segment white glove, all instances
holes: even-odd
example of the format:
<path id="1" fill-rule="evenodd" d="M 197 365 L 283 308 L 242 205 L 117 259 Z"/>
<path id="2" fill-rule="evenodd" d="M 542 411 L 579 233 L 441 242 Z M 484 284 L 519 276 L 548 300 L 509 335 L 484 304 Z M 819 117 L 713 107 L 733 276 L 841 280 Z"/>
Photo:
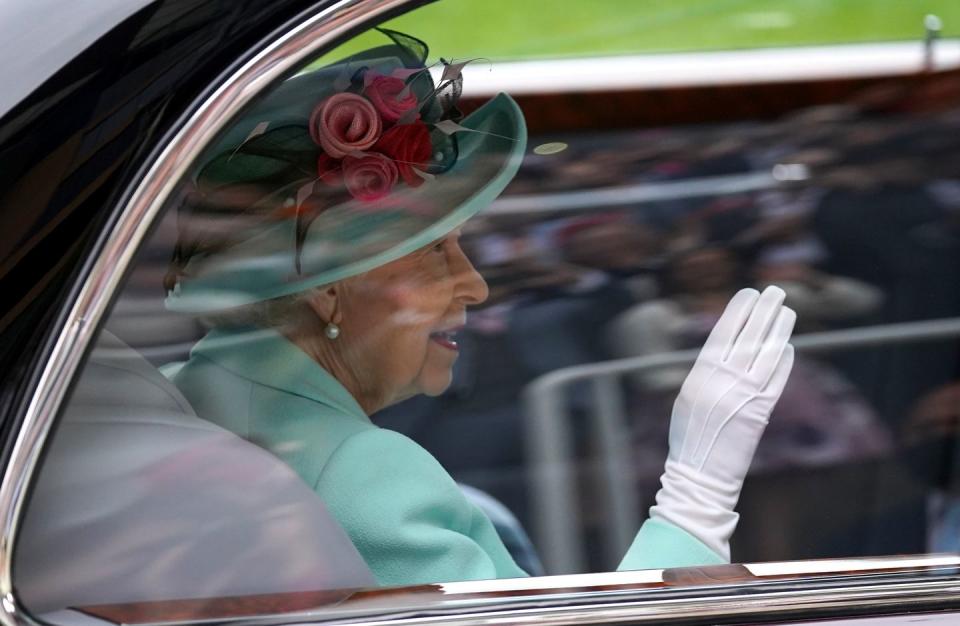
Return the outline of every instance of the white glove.
<path id="1" fill-rule="evenodd" d="M 778 287 L 768 287 L 761 296 L 755 289 L 743 289 L 733 297 L 705 343 L 674 404 L 669 433 L 669 452 L 656 501 L 650 512 L 651 518 L 661 518 L 690 533 L 728 561 L 730 540 L 739 516 L 733 511 L 756 447 L 787 380 L 793 363 L 793 347 L 787 343 L 797 315 L 782 305 L 785 293 Z"/>

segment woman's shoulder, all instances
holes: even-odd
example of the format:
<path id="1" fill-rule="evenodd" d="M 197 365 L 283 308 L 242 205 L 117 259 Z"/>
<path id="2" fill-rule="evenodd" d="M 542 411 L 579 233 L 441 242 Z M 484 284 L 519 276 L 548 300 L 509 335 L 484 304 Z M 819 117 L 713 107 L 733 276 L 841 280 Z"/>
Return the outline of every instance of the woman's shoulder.
<path id="1" fill-rule="evenodd" d="M 313 487 L 340 522 L 350 531 L 367 532 L 387 528 L 392 532 L 407 533 L 418 527 L 437 526 L 469 536 L 475 530 L 482 516 L 467 499 L 455 481 L 431 454 L 417 443 L 400 433 L 380 427 L 358 433 L 344 440 L 328 461 Z"/>
<path id="2" fill-rule="evenodd" d="M 454 482 L 437 460 L 424 448 L 408 437 L 398 432 L 383 428 L 374 427 L 356 432 L 344 438 L 330 459 L 331 470 L 338 465 L 353 465 L 360 459 L 364 459 L 363 467 L 365 471 L 380 474 L 402 469 L 404 475 L 408 476 L 417 474 L 431 476 L 455 486 Z"/>
<path id="3" fill-rule="evenodd" d="M 335 405 L 265 385 L 254 383 L 250 391 L 248 402 L 250 412 L 247 438 L 270 451 L 296 470 L 303 480 L 314 487 L 321 475 L 343 450 L 354 447 L 347 442 L 365 440 L 364 434 L 380 430 L 367 419 Z"/>
<path id="4" fill-rule="evenodd" d="M 313 486 L 335 452 L 344 441 L 362 432 L 377 429 L 370 421 L 334 396 L 323 395 L 313 389 L 283 388 L 270 382 L 244 375 L 203 354 L 195 354 L 171 377 L 201 418 L 215 423 L 260 446 L 280 458 L 297 472 L 304 481 Z"/>
<path id="5" fill-rule="evenodd" d="M 355 433 L 344 440 L 330 457 L 317 481 L 316 489 L 320 494 L 347 493 L 368 493 L 375 491 L 388 501 L 394 497 L 399 502 L 414 503 L 418 501 L 443 502 L 457 506 L 466 505 L 466 500 L 455 481 L 429 452 L 411 439 L 397 432 L 381 428 L 374 428 Z"/>

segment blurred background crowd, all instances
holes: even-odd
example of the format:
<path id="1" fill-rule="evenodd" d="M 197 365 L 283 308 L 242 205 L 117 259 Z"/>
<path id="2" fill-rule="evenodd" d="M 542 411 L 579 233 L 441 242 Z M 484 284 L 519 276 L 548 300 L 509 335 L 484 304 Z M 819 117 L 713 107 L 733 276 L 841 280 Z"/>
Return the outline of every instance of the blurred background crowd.
<path id="1" fill-rule="evenodd" d="M 771 123 L 742 123 L 690 128 L 650 129 L 532 138 L 571 146 L 555 154 L 531 155 L 503 200 L 464 233 L 465 246 L 492 289 L 488 303 L 471 315 L 451 391 L 439 398 L 420 397 L 387 410 L 375 419 L 422 442 L 460 480 L 497 496 L 524 521 L 528 520 L 529 486 L 521 398 L 529 383 L 553 370 L 613 359 L 667 353 L 699 347 L 735 290 L 779 284 L 798 315 L 797 334 L 960 316 L 960 109 L 920 116 L 864 117 L 845 107 L 821 107 Z M 943 339 L 877 347 L 837 348 L 800 356 L 757 454 L 742 505 L 744 523 L 735 540 L 735 561 L 955 549 L 936 539 L 946 521 L 931 522 L 929 487 L 950 495 L 954 427 L 960 419 L 960 343 Z M 671 405 L 689 367 L 682 365 L 639 370 L 623 377 L 635 483 L 644 509 L 651 504 L 665 455 Z M 580 481 L 598 462 L 586 424 L 595 408 L 587 388 L 573 384 L 564 398 L 576 419 Z M 593 519 L 595 536 L 604 533 L 603 519 Z M 655 189 L 655 199 L 634 198 Z"/>

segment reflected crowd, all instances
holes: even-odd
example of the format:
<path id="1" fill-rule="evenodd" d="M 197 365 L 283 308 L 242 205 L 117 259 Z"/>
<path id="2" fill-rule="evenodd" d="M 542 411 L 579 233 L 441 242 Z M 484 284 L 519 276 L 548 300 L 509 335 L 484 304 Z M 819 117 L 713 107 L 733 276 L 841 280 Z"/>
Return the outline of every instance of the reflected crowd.
<path id="1" fill-rule="evenodd" d="M 797 334 L 958 317 L 960 306 L 960 166 L 953 156 L 960 147 L 960 110 L 923 116 L 861 117 L 842 107 L 823 107 L 775 122 L 674 129 L 609 132 L 562 137 L 571 147 L 557 155 L 530 155 L 502 202 L 464 231 L 463 245 L 491 287 L 487 306 L 471 314 L 451 391 L 439 398 L 416 398 L 377 415 L 378 423 L 408 434 L 430 450 L 460 481 L 480 488 L 506 503 L 523 521 L 529 516 L 521 398 L 527 385 L 548 372 L 606 360 L 657 355 L 699 347 L 736 289 L 777 284 L 787 292 L 787 304 L 798 313 Z M 845 347 L 841 334 L 834 347 L 798 356 L 793 373 L 757 452 L 742 504 L 746 528 L 734 542 L 735 561 L 956 549 L 937 537 L 960 537 L 960 498 L 953 497 L 953 436 L 957 424 L 958 340 L 918 340 L 879 346 Z M 665 457 L 670 407 L 690 366 L 637 368 L 622 378 L 637 487 L 650 505 Z M 564 400 L 576 419 L 579 460 L 585 482 L 601 451 L 590 440 L 588 422 L 596 408 L 586 386 L 570 385 Z M 827 519 L 816 513 L 850 499 L 856 492 L 860 501 Z M 519 197 L 528 209 L 516 210 L 509 203 Z M 943 524 L 956 524 L 958 533 L 944 532 Z M 603 533 L 603 519 L 596 519 L 594 533 Z"/>
<path id="2" fill-rule="evenodd" d="M 500 529 L 533 527 L 532 476 L 534 469 L 525 438 L 525 395 L 533 382 L 552 372 L 617 359 L 636 360 L 698 348 L 732 294 L 745 286 L 780 285 L 798 316 L 795 334 L 838 333 L 827 348 L 798 352 L 793 372 L 757 451 L 738 509 L 743 517 L 733 543 L 733 560 L 739 562 L 960 550 L 960 464 L 955 453 L 960 416 L 960 341 L 954 336 L 851 345 L 845 334 L 859 329 L 960 318 L 960 109 L 863 115 L 863 107 L 828 106 L 804 110 L 779 120 L 531 136 L 529 145 L 566 144 L 566 150 L 549 154 L 527 153 L 519 173 L 499 200 L 465 226 L 460 243 L 489 286 L 489 299 L 469 312 L 450 389 L 438 397 L 417 396 L 373 415 L 376 424 L 405 434 L 427 449 L 461 484 L 493 498 L 510 519 Z M 176 233 L 174 220 L 161 223 L 108 327 L 156 365 L 182 360 L 206 328 L 199 317 L 154 315 Z M 637 367 L 619 378 L 631 450 L 630 469 L 643 512 L 652 504 L 666 454 L 670 409 L 689 366 Z M 598 410 L 587 379 L 566 386 L 562 401 L 572 418 L 583 537 L 593 572 L 610 568 L 600 549 L 610 514 L 594 499 L 605 452 L 591 430 Z M 533 574 L 539 568 L 523 533 L 510 541 L 525 546 L 513 554 Z"/>

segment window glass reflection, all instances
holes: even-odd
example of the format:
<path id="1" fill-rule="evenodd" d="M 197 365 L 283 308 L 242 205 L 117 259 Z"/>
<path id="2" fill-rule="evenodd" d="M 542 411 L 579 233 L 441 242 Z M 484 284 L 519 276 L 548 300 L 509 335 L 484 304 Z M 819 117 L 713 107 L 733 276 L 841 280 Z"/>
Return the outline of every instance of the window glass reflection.
<path id="1" fill-rule="evenodd" d="M 486 92 L 532 68 L 427 49 L 414 30 L 368 32 L 264 93 L 190 167 L 125 284 L 59 427 L 30 510 L 18 570 L 28 605 L 41 612 L 76 606 L 705 564 L 958 551 L 960 528 L 954 450 L 960 406 L 960 75 L 955 67 L 922 73 L 726 82 L 565 87 L 551 90 L 536 81 L 512 95 Z M 68 576 L 49 576 L 66 554 L 76 564 Z M 207 567 L 193 579 L 177 573 L 199 563 Z"/>

